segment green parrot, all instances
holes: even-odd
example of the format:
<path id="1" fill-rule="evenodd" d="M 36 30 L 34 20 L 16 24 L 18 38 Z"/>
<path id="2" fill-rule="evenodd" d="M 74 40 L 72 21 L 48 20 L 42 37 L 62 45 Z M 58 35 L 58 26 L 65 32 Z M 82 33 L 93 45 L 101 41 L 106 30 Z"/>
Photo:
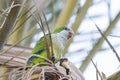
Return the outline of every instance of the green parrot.
<path id="1" fill-rule="evenodd" d="M 57 29 L 56 28 L 52 34 L 51 32 L 51 36 L 53 48 L 53 52 L 55 59 L 60 59 L 62 57 L 64 49 L 68 40 L 72 37 L 73 33 L 72 29 L 68 27 L 63 26 L 61 27 Z M 47 54 L 46 45 L 45 37 L 44 36 L 40 38 L 40 41 L 39 39 L 35 46 L 33 50 L 32 49 L 32 54 L 34 54 L 42 56 L 46 58 L 47 58 Z M 46 61 L 44 59 L 36 57 L 37 56 L 31 56 L 27 62 L 28 65 L 38 64 L 38 63 Z M 46 34 L 46 38 L 48 42 L 48 46 L 50 46 L 50 35 L 48 34 Z M 52 56 L 52 55 L 53 54 L 49 55 Z"/>

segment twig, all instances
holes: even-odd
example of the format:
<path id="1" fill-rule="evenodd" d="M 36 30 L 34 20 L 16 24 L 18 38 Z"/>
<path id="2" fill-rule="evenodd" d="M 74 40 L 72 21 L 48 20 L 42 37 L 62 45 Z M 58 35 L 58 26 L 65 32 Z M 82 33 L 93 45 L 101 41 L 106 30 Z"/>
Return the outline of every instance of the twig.
<path id="1" fill-rule="evenodd" d="M 112 45 L 106 37 L 102 32 L 100 29 L 92 19 L 92 18 L 89 17 L 96 27 L 102 36 L 106 41 L 112 50 L 115 54 L 119 62 L 120 62 L 120 58 L 118 54 Z"/>
<path id="2" fill-rule="evenodd" d="M 42 13 L 44 17 L 48 30 L 50 37 L 49 35 L 50 39 L 50 43 L 52 56 L 54 56 L 53 49 L 52 41 L 50 29 L 48 24 L 47 21 L 46 17 L 44 12 L 42 10 Z"/>
<path id="3" fill-rule="evenodd" d="M 116 35 L 115 35 L 108 35 L 112 37 L 120 38 L 119 34 L 118 36 Z"/>
<path id="4" fill-rule="evenodd" d="M 101 79 L 102 80 L 102 74 L 101 76 L 100 72 L 94 62 L 90 56 L 90 58 L 97 72 Z"/>
<path id="5" fill-rule="evenodd" d="M 48 42 L 48 40 L 47 40 L 44 28 L 42 20 L 39 13 L 38 12 L 39 16 L 38 14 L 40 22 L 39 22 L 35 16 L 34 14 L 33 16 L 35 20 L 35 22 L 36 20 L 41 29 L 44 35 L 46 46 L 47 56 L 49 60 L 50 58 L 50 52 Z M 38 11 L 38 7 L 36 5 L 36 7 Z"/>
<path id="6" fill-rule="evenodd" d="M 110 24 L 112 20 L 111 17 L 111 3 L 110 5 L 111 0 L 106 0 L 107 7 L 108 9 L 108 14 L 109 22 Z"/>

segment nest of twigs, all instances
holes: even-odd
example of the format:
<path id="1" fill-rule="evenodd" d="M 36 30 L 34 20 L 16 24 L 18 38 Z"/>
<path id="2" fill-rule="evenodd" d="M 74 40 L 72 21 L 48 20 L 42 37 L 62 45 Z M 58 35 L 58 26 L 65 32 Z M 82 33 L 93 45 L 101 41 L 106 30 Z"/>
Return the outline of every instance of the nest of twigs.
<path id="1" fill-rule="evenodd" d="M 60 71 L 55 67 L 57 66 L 45 66 L 41 67 L 37 65 L 34 65 L 34 66 L 27 68 L 18 68 L 11 71 L 9 75 L 9 79 L 12 80 L 72 80 L 69 75 L 64 75 L 66 74 L 61 73 L 61 71 Z"/>

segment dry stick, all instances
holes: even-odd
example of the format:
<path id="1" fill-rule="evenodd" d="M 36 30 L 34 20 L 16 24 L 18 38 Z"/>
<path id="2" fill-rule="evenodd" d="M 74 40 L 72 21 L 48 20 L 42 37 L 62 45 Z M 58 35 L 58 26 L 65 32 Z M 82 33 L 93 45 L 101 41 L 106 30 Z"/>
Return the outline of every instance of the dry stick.
<path id="1" fill-rule="evenodd" d="M 99 80 L 98 75 L 97 69 L 96 71 L 96 80 Z"/>
<path id="2" fill-rule="evenodd" d="M 99 27 L 96 26 L 97 28 L 100 32 L 102 36 L 103 36 L 110 47 L 115 54 L 119 62 L 120 62 L 120 58 L 118 54 L 112 45 L 109 41 L 103 34 L 99 28 Z"/>
<path id="3" fill-rule="evenodd" d="M 108 9 L 108 14 L 109 22 L 110 24 L 112 20 L 111 15 L 111 3 L 110 5 L 111 0 L 108 1 L 106 0 L 107 7 Z"/>
<path id="4" fill-rule="evenodd" d="M 10 35 L 11 35 L 17 30 L 23 28 L 21 26 L 33 15 L 30 14 L 18 27 L 12 31 Z M 35 6 L 33 6 L 25 12 L 21 17 L 20 15 L 20 19 L 26 15 L 28 14 L 26 13 L 31 11 L 30 10 Z M 18 21 L 17 21 L 15 25 L 14 26 L 16 25 Z M 34 10 L 33 14 L 35 12 Z M 22 5 L 22 7 L 23 7 L 23 6 Z M 26 7 L 25 6 L 25 8 L 26 8 Z M 19 16 L 18 15 L 18 17 L 19 17 Z"/>
<path id="5" fill-rule="evenodd" d="M 106 37 L 102 32 L 100 29 L 92 19 L 92 18 L 89 17 L 92 21 L 102 36 L 106 41 L 112 50 L 115 54 L 119 62 L 120 62 L 120 58 L 118 54 L 112 45 Z"/>
<path id="6" fill-rule="evenodd" d="M 18 68 L 22 66 L 13 66 L 1 65 L 0 63 L 0 68 Z"/>
<path id="7" fill-rule="evenodd" d="M 42 74 L 41 78 L 42 76 L 42 80 L 45 80 L 45 72 L 43 67 L 41 74 Z"/>
<path id="8" fill-rule="evenodd" d="M 46 37 L 46 36 L 43 23 L 41 18 L 39 14 L 39 18 L 41 25 L 39 25 L 41 28 L 44 34 L 44 36 L 46 44 L 47 56 L 49 60 L 50 58 L 50 52 L 48 43 L 49 43 Z"/>
<path id="9" fill-rule="evenodd" d="M 54 57 L 53 48 L 51 35 L 50 29 L 48 23 L 44 12 L 42 10 L 42 13 L 44 17 L 48 30 L 50 37 L 49 35 L 50 39 L 50 43 L 51 49 L 52 57 Z"/>
<path id="10" fill-rule="evenodd" d="M 102 80 L 102 77 L 99 70 L 98 69 L 91 57 L 90 58 L 95 68 L 99 75 L 101 79 Z"/>
<path id="11" fill-rule="evenodd" d="M 31 16 L 30 14 L 26 19 L 25 18 L 23 22 L 21 22 L 21 23 L 18 27 L 11 32 L 10 36 L 14 33 L 16 32 L 14 31 L 21 29 L 23 27 L 21 27 Z"/>
<path id="12" fill-rule="evenodd" d="M 38 11 L 40 11 L 38 9 L 37 5 L 36 7 L 36 10 L 38 10 L 37 12 L 38 12 L 39 16 L 38 14 L 40 22 L 39 24 L 39 22 L 35 16 L 34 14 L 33 16 L 35 20 L 36 20 L 42 31 L 44 35 L 46 46 L 47 56 L 49 60 L 50 58 L 50 52 L 48 42 L 48 40 L 47 40 L 44 28 L 42 20 L 39 13 Z"/>
<path id="13" fill-rule="evenodd" d="M 99 77 L 99 74 L 97 70 L 96 71 L 96 80 L 99 80 L 98 75 Z M 96 66 L 97 68 L 97 63 Z M 95 67 L 95 66 L 94 65 L 94 67 Z"/>
<path id="14" fill-rule="evenodd" d="M 17 17 L 21 18 L 27 15 L 28 13 L 29 12 L 36 6 L 34 5 L 29 8 L 26 8 L 29 6 L 24 6 L 26 7 L 22 6 L 23 7 L 28 10 L 25 11 L 27 12 L 25 12 L 21 15 Z M 34 13 L 36 11 L 35 9 Z"/>
<path id="15" fill-rule="evenodd" d="M 19 26 L 11 32 L 10 36 L 17 30 L 21 29 L 23 27 L 21 27 L 32 15 L 33 14 L 34 14 L 36 10 L 32 13 L 32 12 L 29 11 L 35 6 L 33 6 L 29 9 L 26 8 L 28 7 L 24 6 L 21 6 L 25 8 L 28 10 L 21 16 L 22 17 L 24 17 L 27 13 L 27 11 L 30 12 L 30 14 Z M 16 24 L 15 23 L 15 25 L 16 25 Z"/>
<path id="16" fill-rule="evenodd" d="M 108 35 L 112 37 L 120 38 L 119 34 L 118 36 L 114 35 L 113 35 Z"/>

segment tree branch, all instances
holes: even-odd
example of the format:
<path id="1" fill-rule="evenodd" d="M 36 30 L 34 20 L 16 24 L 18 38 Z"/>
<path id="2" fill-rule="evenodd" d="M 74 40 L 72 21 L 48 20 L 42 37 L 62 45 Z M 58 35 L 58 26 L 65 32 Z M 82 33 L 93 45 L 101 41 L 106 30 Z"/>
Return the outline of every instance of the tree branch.
<path id="1" fill-rule="evenodd" d="M 80 69 L 83 73 L 84 72 L 90 62 L 90 57 L 93 58 L 94 56 L 97 52 L 97 50 L 98 52 L 101 47 L 103 42 L 104 42 L 104 38 L 102 36 L 98 41 L 93 47 L 93 48 L 89 53 L 87 57 L 85 59 L 80 67 Z M 118 21 L 119 21 L 120 17 L 120 11 L 115 18 L 111 23 L 111 25 L 110 23 L 107 29 L 103 34 L 106 36 L 108 36 L 111 32 L 115 26 Z"/>

